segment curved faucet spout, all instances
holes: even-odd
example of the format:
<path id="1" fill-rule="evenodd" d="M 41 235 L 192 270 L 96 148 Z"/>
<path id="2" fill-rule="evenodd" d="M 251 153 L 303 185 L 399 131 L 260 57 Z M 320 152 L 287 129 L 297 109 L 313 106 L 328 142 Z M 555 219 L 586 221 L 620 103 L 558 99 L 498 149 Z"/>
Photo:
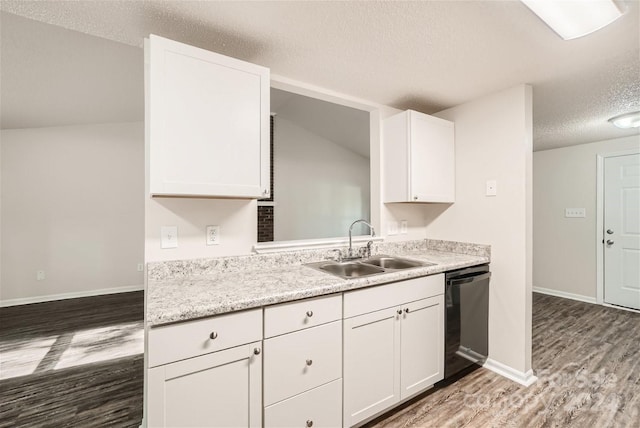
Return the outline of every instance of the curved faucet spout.
<path id="1" fill-rule="evenodd" d="M 371 233 L 371 237 L 375 237 L 375 232 L 374 228 L 370 223 L 363 219 L 360 219 L 355 221 L 350 225 L 349 230 L 349 240 L 348 257 L 353 257 L 352 240 L 352 229 L 356 224 L 361 223 L 365 224 L 366 225 L 370 228 Z"/>

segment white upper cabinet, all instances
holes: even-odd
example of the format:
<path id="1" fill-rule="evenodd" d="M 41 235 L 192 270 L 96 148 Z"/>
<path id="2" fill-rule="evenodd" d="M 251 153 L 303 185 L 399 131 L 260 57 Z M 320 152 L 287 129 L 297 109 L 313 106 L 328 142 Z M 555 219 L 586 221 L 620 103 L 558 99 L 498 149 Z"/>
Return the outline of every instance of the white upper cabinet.
<path id="1" fill-rule="evenodd" d="M 145 44 L 146 138 L 151 196 L 172 196 L 258 198 L 268 197 L 270 185 L 269 156 L 270 72 L 267 68 L 152 35 Z"/>
<path id="2" fill-rule="evenodd" d="M 402 202 L 428 202 L 453 203 L 455 199 L 455 157 L 454 126 L 452 122 L 410 110 L 408 110 L 383 120 L 383 199 L 385 203 Z"/>

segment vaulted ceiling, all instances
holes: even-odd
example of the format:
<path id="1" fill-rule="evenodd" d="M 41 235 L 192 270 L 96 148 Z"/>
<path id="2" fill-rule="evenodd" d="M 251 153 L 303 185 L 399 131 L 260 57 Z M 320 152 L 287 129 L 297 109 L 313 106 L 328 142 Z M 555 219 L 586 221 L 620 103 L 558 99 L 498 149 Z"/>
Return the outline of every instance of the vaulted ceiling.
<path id="1" fill-rule="evenodd" d="M 372 2 L 350 1 L 323 2 L 309 1 L 286 2 L 200 1 L 2 1 L 2 30 L 2 127 L 12 126 L 33 110 L 13 87 L 19 87 L 32 98 L 46 90 L 33 82 L 78 80 L 102 70 L 104 76 L 90 80 L 65 101 L 57 98 L 54 105 L 36 107 L 72 111 L 72 104 L 82 105 L 83 95 L 101 103 L 109 120 L 142 120 L 142 39 L 152 33 L 266 66 L 274 73 L 393 107 L 432 113 L 520 83 L 532 84 L 534 100 L 534 149 L 539 150 L 638 134 L 638 130 L 619 130 L 607 123 L 608 117 L 640 109 L 640 4 L 636 0 L 618 2 L 627 9 L 622 18 L 594 34 L 564 42 L 519 1 L 473 1 Z M 70 41 L 74 33 L 60 30 L 59 38 L 33 35 L 31 42 L 11 35 L 21 24 L 15 15 L 102 38 L 102 48 L 86 48 L 83 55 L 91 62 L 75 74 L 70 52 L 83 48 Z M 110 87 L 108 82 L 122 82 L 119 88 Z M 124 57 L 119 60 L 114 51 L 122 50 Z M 40 69 L 28 71 L 29 65 Z"/>

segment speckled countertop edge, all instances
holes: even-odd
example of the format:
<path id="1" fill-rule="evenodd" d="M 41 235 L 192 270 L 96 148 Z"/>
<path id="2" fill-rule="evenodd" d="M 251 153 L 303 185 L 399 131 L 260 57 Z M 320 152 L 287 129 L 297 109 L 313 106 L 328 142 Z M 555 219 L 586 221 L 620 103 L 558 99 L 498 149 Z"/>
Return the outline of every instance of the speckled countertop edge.
<path id="1" fill-rule="evenodd" d="M 433 274 L 489 262 L 490 258 L 490 248 L 484 245 L 422 240 L 379 244 L 373 249 L 375 254 L 388 254 L 437 264 L 428 266 L 351 279 L 344 279 L 307 267 L 302 264 L 322 260 L 327 250 L 311 250 L 255 256 L 244 256 L 215 259 L 155 263 L 148 266 L 150 273 L 147 288 L 146 323 L 151 327 L 269 305 L 336 293 Z"/>

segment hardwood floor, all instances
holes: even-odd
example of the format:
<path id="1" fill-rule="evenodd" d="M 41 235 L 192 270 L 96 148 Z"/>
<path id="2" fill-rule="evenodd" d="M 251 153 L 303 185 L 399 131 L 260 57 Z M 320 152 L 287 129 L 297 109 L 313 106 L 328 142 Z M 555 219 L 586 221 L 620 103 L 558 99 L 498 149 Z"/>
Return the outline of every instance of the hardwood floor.
<path id="1" fill-rule="evenodd" d="M 0 427 L 139 427 L 142 417 L 143 371 L 143 291 L 10 307 L 0 309 Z"/>
<path id="2" fill-rule="evenodd" d="M 401 410 L 371 422 L 367 426 L 376 428 L 417 427 L 620 427 L 640 428 L 640 314 L 534 293 L 533 304 L 533 341 L 532 364 L 538 381 L 527 389 L 485 369 L 481 368 L 449 386 L 432 390 Z"/>
<path id="3" fill-rule="evenodd" d="M 377 428 L 414 427 L 640 427 L 640 314 L 538 294 L 533 295 L 533 367 L 539 380 L 527 389 L 485 369 L 479 369 L 453 384 L 432 390 L 392 414 L 385 415 L 366 425 Z M 142 330 L 143 304 L 142 292 L 137 292 L 0 309 L 0 427 L 138 427 L 142 417 L 143 360 Z"/>

